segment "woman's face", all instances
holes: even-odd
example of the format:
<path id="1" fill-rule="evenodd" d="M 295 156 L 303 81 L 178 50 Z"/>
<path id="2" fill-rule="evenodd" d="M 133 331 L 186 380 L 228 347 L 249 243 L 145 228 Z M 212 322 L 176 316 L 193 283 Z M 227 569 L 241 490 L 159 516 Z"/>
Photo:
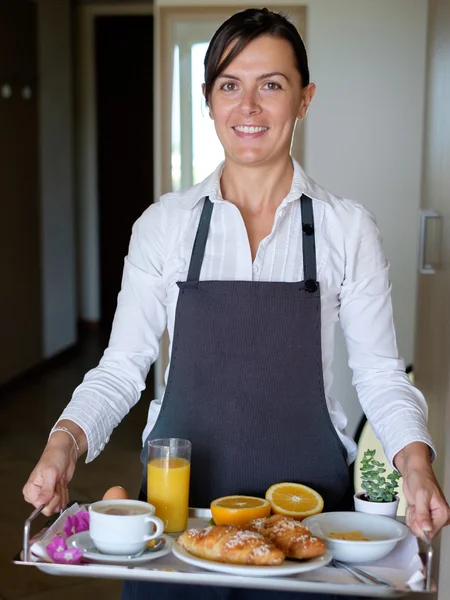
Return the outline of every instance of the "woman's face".
<path id="1" fill-rule="evenodd" d="M 211 117 L 214 121 L 217 134 L 224 148 L 227 159 L 240 164 L 251 165 L 258 165 L 271 163 L 289 154 L 293 132 L 296 120 L 304 117 L 314 94 L 315 88 L 313 83 L 302 89 L 301 77 L 296 67 L 294 51 L 287 40 L 266 36 L 261 36 L 248 44 L 215 81 L 211 92 L 209 105 Z"/>

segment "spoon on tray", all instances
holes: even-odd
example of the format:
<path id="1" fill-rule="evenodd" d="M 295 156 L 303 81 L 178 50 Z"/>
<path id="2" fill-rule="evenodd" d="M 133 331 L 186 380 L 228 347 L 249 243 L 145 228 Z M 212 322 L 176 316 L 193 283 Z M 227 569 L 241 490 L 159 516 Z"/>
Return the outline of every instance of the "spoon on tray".
<path id="1" fill-rule="evenodd" d="M 127 559 L 133 559 L 141 557 L 144 553 L 148 553 L 155 552 L 161 550 L 164 546 L 166 542 L 167 541 L 163 538 L 159 538 L 153 546 L 149 547 L 145 546 L 142 550 L 135 554 L 127 556 Z"/>
<path id="2" fill-rule="evenodd" d="M 361 583 L 366 584 L 373 585 L 392 586 L 392 583 L 385 579 L 381 577 L 375 575 L 360 567 L 352 565 L 351 566 L 339 561 L 333 559 L 330 564 L 334 567 L 346 570 L 348 572 L 356 579 Z"/>

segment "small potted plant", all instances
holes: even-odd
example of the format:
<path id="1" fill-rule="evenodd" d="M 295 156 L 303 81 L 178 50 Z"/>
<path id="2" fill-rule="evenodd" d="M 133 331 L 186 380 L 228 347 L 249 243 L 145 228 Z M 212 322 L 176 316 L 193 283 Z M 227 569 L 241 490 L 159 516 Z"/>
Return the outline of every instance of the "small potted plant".
<path id="1" fill-rule="evenodd" d="M 401 475 L 396 470 L 384 477 L 386 471 L 385 464 L 375 459 L 376 450 L 366 450 L 360 463 L 361 481 L 361 485 L 364 491 L 354 495 L 355 511 L 382 515 L 395 518 L 397 513 L 399 498 L 396 493 Z"/>

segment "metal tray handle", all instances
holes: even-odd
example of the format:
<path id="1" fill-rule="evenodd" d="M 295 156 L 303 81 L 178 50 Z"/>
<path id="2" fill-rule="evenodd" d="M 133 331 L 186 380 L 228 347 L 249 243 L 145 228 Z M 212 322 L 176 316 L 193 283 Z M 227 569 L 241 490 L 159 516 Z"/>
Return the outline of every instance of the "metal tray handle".
<path id="1" fill-rule="evenodd" d="M 46 505 L 44 504 L 34 510 L 32 514 L 27 518 L 24 525 L 23 546 L 23 553 L 24 551 L 23 559 L 26 563 L 31 559 L 29 555 L 30 545 L 30 536 L 31 524 L 35 519 L 42 511 Z"/>
<path id="2" fill-rule="evenodd" d="M 424 532 L 424 537 L 426 544 L 426 556 L 425 571 L 426 569 L 425 576 L 425 582 L 424 587 L 425 591 L 430 592 L 431 590 L 432 567 L 433 557 L 433 550 L 429 536 Z"/>

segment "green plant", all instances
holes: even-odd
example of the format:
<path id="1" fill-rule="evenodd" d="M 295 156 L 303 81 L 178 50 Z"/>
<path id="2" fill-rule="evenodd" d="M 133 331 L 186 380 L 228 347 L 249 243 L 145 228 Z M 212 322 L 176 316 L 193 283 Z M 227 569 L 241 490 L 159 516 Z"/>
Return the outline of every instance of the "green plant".
<path id="1" fill-rule="evenodd" d="M 385 477 L 383 474 L 386 470 L 384 463 L 380 462 L 375 459 L 376 450 L 366 450 L 360 464 L 362 486 L 367 500 L 373 502 L 390 502 L 395 499 L 398 483 L 401 476 L 396 470 Z"/>

